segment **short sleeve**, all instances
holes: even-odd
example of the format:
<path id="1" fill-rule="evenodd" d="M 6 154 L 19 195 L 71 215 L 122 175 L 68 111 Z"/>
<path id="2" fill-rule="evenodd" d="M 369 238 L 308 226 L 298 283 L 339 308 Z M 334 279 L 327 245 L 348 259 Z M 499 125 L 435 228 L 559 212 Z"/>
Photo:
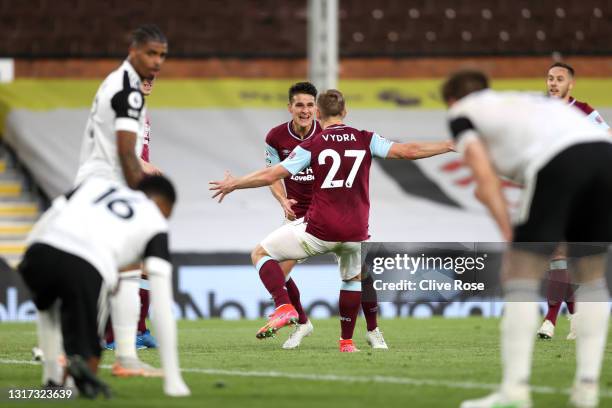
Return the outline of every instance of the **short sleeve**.
<path id="1" fill-rule="evenodd" d="M 383 158 L 386 158 L 390 149 L 393 144 L 393 142 L 383 137 L 376 133 L 374 133 L 371 140 L 370 145 L 370 149 L 372 156 Z"/>
<path id="2" fill-rule="evenodd" d="M 598 111 L 594 110 L 586 117 L 590 120 L 596 125 L 604 130 L 606 130 L 610 129 L 610 127 L 601 116 Z"/>
<path id="3" fill-rule="evenodd" d="M 123 88 L 112 97 L 111 102 L 111 106 L 115 114 L 115 131 L 121 131 L 137 132 L 139 127 L 139 120 L 144 107 L 144 98 L 142 92 L 138 89 L 132 88 L 129 79 L 128 74 L 126 71 L 124 74 Z"/>
<path id="4" fill-rule="evenodd" d="M 164 232 L 165 233 L 159 233 L 152 238 L 147 244 L 145 250 L 143 258 L 151 257 L 155 257 L 170 261 L 170 257 L 168 245 L 168 234 Z"/>
<path id="5" fill-rule="evenodd" d="M 266 166 L 269 167 L 273 166 L 281 162 L 279 154 L 276 148 L 273 147 L 267 143 L 265 145 L 265 150 Z"/>
<path id="6" fill-rule="evenodd" d="M 280 164 L 293 175 L 298 173 L 310 165 L 311 159 L 311 152 L 305 149 L 300 146 L 297 146 L 284 161 L 283 160 Z"/>
<path id="7" fill-rule="evenodd" d="M 471 120 L 466 116 L 462 115 L 457 117 L 449 119 L 449 125 L 452 137 L 453 137 L 458 152 L 462 154 L 465 150 L 468 144 L 477 139 L 478 134 Z"/>

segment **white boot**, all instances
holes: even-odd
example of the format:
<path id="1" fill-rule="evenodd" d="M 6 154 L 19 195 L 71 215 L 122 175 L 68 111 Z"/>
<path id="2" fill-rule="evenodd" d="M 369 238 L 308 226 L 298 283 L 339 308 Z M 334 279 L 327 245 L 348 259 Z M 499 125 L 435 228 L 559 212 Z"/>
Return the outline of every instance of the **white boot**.
<path id="1" fill-rule="evenodd" d="M 387 350 L 388 348 L 382 333 L 377 326 L 373 331 L 367 331 L 366 336 L 367 343 L 374 349 L 382 349 Z"/>
<path id="2" fill-rule="evenodd" d="M 537 334 L 540 339 L 545 339 L 549 340 L 553 338 L 555 329 L 555 325 L 549 320 L 545 320 L 538 331 Z"/>
<path id="3" fill-rule="evenodd" d="M 306 323 L 302 324 L 297 324 L 287 340 L 285 342 L 282 347 L 284 349 L 295 349 L 300 345 L 303 338 L 311 335 L 313 331 L 313 326 L 309 319 Z"/>

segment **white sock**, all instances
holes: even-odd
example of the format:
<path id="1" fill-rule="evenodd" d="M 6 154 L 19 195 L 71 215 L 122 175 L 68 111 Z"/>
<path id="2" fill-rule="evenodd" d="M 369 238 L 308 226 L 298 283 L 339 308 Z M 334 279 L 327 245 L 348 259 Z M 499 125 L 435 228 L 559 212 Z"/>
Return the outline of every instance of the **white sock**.
<path id="1" fill-rule="evenodd" d="M 140 301 L 139 294 L 141 270 L 136 270 L 127 272 L 120 272 L 120 281 L 119 288 L 116 294 L 111 297 L 111 314 L 115 345 L 115 355 L 118 357 L 127 357 L 136 358 L 137 356 L 135 344 L 139 317 Z"/>
<path id="2" fill-rule="evenodd" d="M 161 364 L 164 374 L 164 392 L 171 396 L 185 396 L 191 394 L 183 380 L 180 372 L 177 348 L 177 333 L 176 322 L 173 313 L 172 274 L 171 264 L 159 258 L 147 258 L 145 265 L 148 272 L 153 323 L 158 339 Z"/>
<path id="3" fill-rule="evenodd" d="M 609 294 L 605 278 L 601 278 L 594 281 L 581 284 L 575 294 L 576 304 L 576 355 L 577 361 L 576 382 L 584 382 L 597 384 L 599 380 L 608 331 L 608 326 L 610 315 Z"/>
<path id="4" fill-rule="evenodd" d="M 524 387 L 528 385 L 530 374 L 533 348 L 539 317 L 537 301 L 537 291 L 539 284 L 537 280 L 523 279 L 509 280 L 504 286 L 505 296 L 504 314 L 501 326 L 501 349 L 503 370 L 502 389 L 512 389 L 518 387 Z"/>
<path id="5" fill-rule="evenodd" d="M 62 384 L 63 380 L 63 369 L 58 362 L 58 358 L 62 351 L 62 343 L 61 324 L 59 308 L 59 301 L 57 301 L 47 310 L 43 311 L 39 310 L 38 313 L 37 329 L 38 335 L 38 342 L 44 357 L 42 379 L 42 385 L 46 384 L 49 380 L 57 384 Z"/>

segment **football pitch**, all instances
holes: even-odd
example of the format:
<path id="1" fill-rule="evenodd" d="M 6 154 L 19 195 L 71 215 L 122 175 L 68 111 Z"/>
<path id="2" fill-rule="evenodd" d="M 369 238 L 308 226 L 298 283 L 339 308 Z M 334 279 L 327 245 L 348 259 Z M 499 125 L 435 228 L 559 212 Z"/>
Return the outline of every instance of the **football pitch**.
<path id="1" fill-rule="evenodd" d="M 380 326 L 390 347 L 388 351 L 372 352 L 364 340 L 365 326 L 360 318 L 355 333 L 355 342 L 362 352 L 342 355 L 337 349 L 339 326 L 337 319 L 314 320 L 315 332 L 296 350 L 284 350 L 280 347 L 291 329 L 285 328 L 276 339 L 259 341 L 253 336 L 263 321 L 231 321 L 207 320 L 179 322 L 180 357 L 185 379 L 192 391 L 191 398 L 171 399 L 163 395 L 160 379 L 129 378 L 121 379 L 110 376 L 111 353 L 105 352 L 101 377 L 111 385 L 115 396 L 112 401 L 14 402 L 16 407 L 50 405 L 59 406 L 76 406 L 208 407 L 457 407 L 462 400 L 482 396 L 494 388 L 500 377 L 499 346 L 499 320 L 478 318 L 458 319 L 433 318 L 381 320 Z M 567 321 L 560 315 L 556 335 L 552 341 L 536 341 L 532 379 L 535 407 L 560 407 L 566 405 L 575 365 L 575 343 L 564 339 L 569 329 Z M 0 328 L 0 385 L 2 406 L 14 406 L 6 400 L 7 388 L 39 387 L 41 367 L 31 363 L 31 349 L 37 341 L 34 323 L 1 323 Z M 602 406 L 612 406 L 612 344 L 609 338 L 602 373 Z M 142 359 L 158 367 L 158 351 L 149 349 L 138 352 Z"/>

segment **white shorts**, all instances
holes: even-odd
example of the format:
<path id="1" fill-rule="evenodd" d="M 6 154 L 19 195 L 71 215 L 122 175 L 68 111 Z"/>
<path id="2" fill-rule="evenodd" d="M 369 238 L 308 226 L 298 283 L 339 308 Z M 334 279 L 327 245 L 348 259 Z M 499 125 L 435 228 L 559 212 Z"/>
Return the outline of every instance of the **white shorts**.
<path id="1" fill-rule="evenodd" d="M 341 279 L 345 281 L 352 279 L 360 274 L 361 270 L 361 242 L 332 242 L 322 240 L 306 232 L 306 224 L 303 219 L 299 219 L 282 226 L 267 236 L 260 244 L 270 256 L 278 261 L 293 260 L 301 260 L 314 256 L 329 253 L 334 253 L 337 257 Z"/>
<path id="2" fill-rule="evenodd" d="M 285 217 L 282 225 L 285 225 L 290 224 L 297 221 L 304 221 L 304 217 L 299 218 L 294 220 L 293 221 L 286 218 Z M 307 258 L 302 258 L 304 259 L 300 259 L 294 260 L 298 263 L 296 264 L 302 264 L 307 261 Z M 288 274 L 287 276 L 289 276 Z"/>

